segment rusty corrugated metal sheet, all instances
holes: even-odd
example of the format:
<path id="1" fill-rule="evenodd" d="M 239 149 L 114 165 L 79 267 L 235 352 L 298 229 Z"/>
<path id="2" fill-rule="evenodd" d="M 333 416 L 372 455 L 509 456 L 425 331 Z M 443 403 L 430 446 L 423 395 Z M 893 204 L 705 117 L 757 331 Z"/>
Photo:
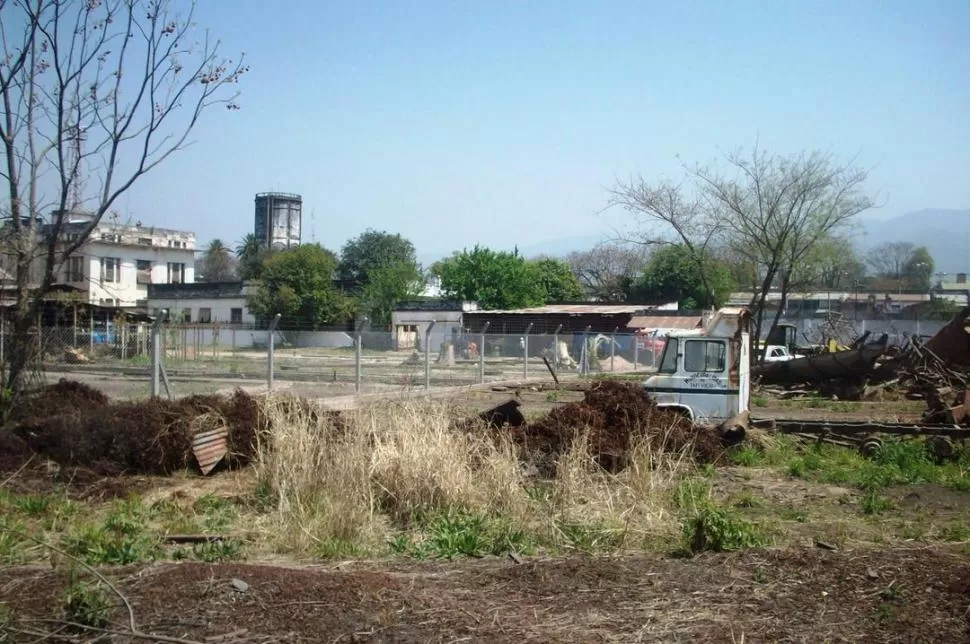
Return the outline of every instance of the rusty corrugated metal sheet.
<path id="1" fill-rule="evenodd" d="M 228 453 L 228 429 L 224 427 L 219 429 L 196 433 L 193 442 L 193 453 L 199 465 L 202 474 L 207 476 Z"/>
<path id="2" fill-rule="evenodd" d="M 549 305 L 519 309 L 501 310 L 481 310 L 473 312 L 479 314 L 529 315 L 554 314 L 587 315 L 591 314 L 602 315 L 612 315 L 633 314 L 657 309 L 657 306 L 649 305 Z"/>
<path id="3" fill-rule="evenodd" d="M 627 326 L 628 328 L 641 329 L 690 329 L 698 327 L 701 322 L 701 316 L 636 316 L 631 319 Z"/>

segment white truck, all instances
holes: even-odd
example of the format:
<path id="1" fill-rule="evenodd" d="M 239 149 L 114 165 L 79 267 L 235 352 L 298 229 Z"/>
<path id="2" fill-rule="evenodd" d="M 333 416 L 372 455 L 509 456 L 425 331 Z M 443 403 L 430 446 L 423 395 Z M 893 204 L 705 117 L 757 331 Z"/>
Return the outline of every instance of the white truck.
<path id="1" fill-rule="evenodd" d="M 701 328 L 671 333 L 668 337 L 657 372 L 646 379 L 643 384 L 645 391 L 657 401 L 658 407 L 677 410 L 694 421 L 716 424 L 728 423 L 748 411 L 750 391 L 750 359 L 749 312 L 742 308 L 723 308 L 705 316 Z"/>

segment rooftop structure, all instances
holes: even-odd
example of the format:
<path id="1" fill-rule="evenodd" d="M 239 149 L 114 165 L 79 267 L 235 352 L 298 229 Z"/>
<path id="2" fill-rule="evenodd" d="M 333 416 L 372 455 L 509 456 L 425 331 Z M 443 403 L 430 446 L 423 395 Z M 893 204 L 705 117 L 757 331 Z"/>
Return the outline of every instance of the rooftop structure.
<path id="1" fill-rule="evenodd" d="M 301 242 L 302 210 L 302 197 L 296 194 L 271 192 L 256 194 L 255 201 L 254 234 L 262 247 L 277 249 L 284 249 L 299 246 Z"/>

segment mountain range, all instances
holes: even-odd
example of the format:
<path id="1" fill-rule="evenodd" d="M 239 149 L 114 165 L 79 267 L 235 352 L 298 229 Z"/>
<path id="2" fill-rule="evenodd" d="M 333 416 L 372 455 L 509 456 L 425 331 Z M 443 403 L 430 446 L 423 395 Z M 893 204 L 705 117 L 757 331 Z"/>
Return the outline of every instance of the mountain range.
<path id="1" fill-rule="evenodd" d="M 864 215 L 860 217 L 858 231 L 852 236 L 858 251 L 863 257 L 868 250 L 885 242 L 907 241 L 919 246 L 926 246 L 934 260 L 936 271 L 952 275 L 958 272 L 970 273 L 970 210 L 944 209 L 923 209 L 894 217 L 882 219 Z M 606 231 L 600 235 L 595 235 L 559 238 L 536 244 L 519 247 L 520 253 L 528 258 L 542 255 L 562 257 L 573 251 L 587 250 L 600 242 L 607 240 L 609 236 Z M 420 257 L 425 267 L 445 255 L 439 254 Z"/>

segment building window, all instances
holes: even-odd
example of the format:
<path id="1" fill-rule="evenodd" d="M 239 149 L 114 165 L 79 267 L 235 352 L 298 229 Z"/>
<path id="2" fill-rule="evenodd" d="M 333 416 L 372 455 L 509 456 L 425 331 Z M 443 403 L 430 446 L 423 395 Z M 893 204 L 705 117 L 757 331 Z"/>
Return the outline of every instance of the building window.
<path id="1" fill-rule="evenodd" d="M 121 235 L 114 233 L 103 233 L 100 237 L 101 241 L 113 243 L 121 243 Z"/>
<path id="2" fill-rule="evenodd" d="M 230 323 L 235 324 L 241 324 L 243 320 L 243 312 L 242 308 L 230 308 Z"/>
<path id="3" fill-rule="evenodd" d="M 726 358 L 726 348 L 724 343 L 719 341 L 699 341 L 690 340 L 685 343 L 685 371 L 690 372 L 722 372 L 725 366 Z"/>
<path id="4" fill-rule="evenodd" d="M 185 248 L 185 242 L 178 240 L 173 240 L 169 239 L 168 242 L 168 246 L 172 248 Z"/>
<path id="5" fill-rule="evenodd" d="M 139 237 L 137 241 L 139 245 L 151 246 L 153 245 L 153 241 L 151 237 Z"/>
<path id="6" fill-rule="evenodd" d="M 136 260 L 137 282 L 139 284 L 151 284 L 152 263 L 150 260 Z"/>
<path id="7" fill-rule="evenodd" d="M 101 283 L 113 283 L 120 282 L 120 258 L 105 257 L 101 259 Z"/>
<path id="8" fill-rule="evenodd" d="M 168 283 L 180 284 L 184 282 L 185 263 L 174 263 L 170 262 L 168 265 Z"/>
<path id="9" fill-rule="evenodd" d="M 80 256 L 73 256 L 68 258 L 66 274 L 66 278 L 69 283 L 76 283 L 84 281 L 84 257 Z"/>
<path id="10" fill-rule="evenodd" d="M 211 323 L 211 308 L 206 307 L 202 307 L 199 309 L 198 322 L 204 324 Z"/>
<path id="11" fill-rule="evenodd" d="M 191 308 L 182 308 L 182 322 L 186 324 L 191 323 Z"/>
<path id="12" fill-rule="evenodd" d="M 117 305 L 118 300 L 113 298 L 100 298 L 100 306 L 113 307 Z"/>

